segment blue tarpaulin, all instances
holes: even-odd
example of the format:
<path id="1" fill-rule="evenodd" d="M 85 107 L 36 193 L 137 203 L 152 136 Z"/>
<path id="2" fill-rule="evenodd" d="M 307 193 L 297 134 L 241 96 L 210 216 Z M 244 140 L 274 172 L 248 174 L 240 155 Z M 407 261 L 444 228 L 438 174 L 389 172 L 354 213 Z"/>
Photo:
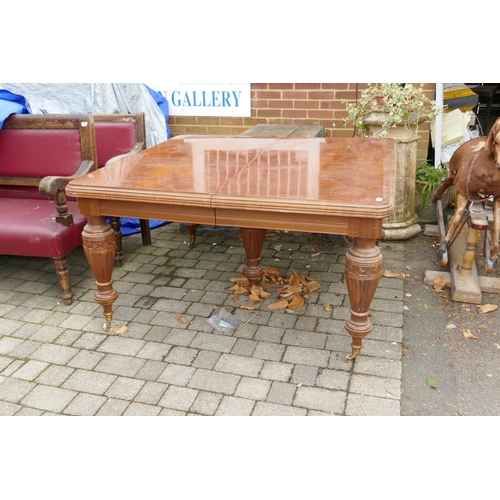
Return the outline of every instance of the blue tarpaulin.
<path id="1" fill-rule="evenodd" d="M 146 119 L 146 140 L 148 148 L 170 138 L 168 103 L 162 95 L 143 84 L 65 84 L 49 83 L 45 84 L 29 83 L 0 83 L 0 129 L 5 121 L 11 114 L 79 113 L 133 113 L 144 110 Z M 139 219 L 121 218 L 123 235 L 134 234 L 140 231 Z M 154 228 L 169 223 L 165 221 L 149 220 L 150 228 Z"/>

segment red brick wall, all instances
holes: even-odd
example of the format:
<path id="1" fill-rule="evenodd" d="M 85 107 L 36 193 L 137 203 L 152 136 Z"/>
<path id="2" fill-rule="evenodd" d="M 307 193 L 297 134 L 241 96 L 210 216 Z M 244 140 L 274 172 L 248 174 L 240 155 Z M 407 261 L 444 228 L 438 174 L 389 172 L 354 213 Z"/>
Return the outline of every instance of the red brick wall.
<path id="1" fill-rule="evenodd" d="M 341 103 L 341 99 L 356 100 L 356 93 L 367 87 L 365 83 L 259 83 L 251 85 L 251 117 L 245 118 L 221 117 L 170 117 L 169 123 L 172 136 L 186 134 L 237 135 L 257 124 L 297 124 L 320 125 L 325 127 L 325 135 L 329 137 L 351 137 L 354 131 L 352 127 L 345 127 L 343 119 L 346 115 L 345 109 L 346 105 Z M 420 126 L 419 132 L 420 138 L 418 145 L 418 159 L 427 159 L 430 123 L 426 122 Z M 429 98 L 434 98 L 435 84 L 425 84 L 425 89 Z"/>

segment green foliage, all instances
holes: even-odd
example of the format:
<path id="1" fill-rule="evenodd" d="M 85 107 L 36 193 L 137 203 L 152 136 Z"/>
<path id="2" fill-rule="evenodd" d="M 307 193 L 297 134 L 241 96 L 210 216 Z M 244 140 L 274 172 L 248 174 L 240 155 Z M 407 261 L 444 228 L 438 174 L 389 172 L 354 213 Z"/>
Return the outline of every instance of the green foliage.
<path id="1" fill-rule="evenodd" d="M 448 169 L 441 167 L 437 168 L 424 161 L 417 164 L 415 180 L 427 183 L 422 186 L 421 192 L 424 196 L 424 199 L 422 203 L 421 208 L 425 206 L 431 194 L 444 180 L 448 175 Z"/>
<path id="2" fill-rule="evenodd" d="M 349 102 L 343 98 L 342 103 L 346 104 L 347 115 L 344 120 L 346 125 L 350 122 L 364 136 L 370 136 L 370 124 L 364 120 L 369 114 L 375 111 L 380 111 L 384 113 L 385 117 L 379 137 L 385 136 L 389 127 L 417 125 L 419 121 L 432 120 L 441 113 L 441 108 L 424 94 L 423 83 L 418 88 L 411 84 L 387 83 L 369 85 L 361 94 L 360 98 L 355 102 Z"/>

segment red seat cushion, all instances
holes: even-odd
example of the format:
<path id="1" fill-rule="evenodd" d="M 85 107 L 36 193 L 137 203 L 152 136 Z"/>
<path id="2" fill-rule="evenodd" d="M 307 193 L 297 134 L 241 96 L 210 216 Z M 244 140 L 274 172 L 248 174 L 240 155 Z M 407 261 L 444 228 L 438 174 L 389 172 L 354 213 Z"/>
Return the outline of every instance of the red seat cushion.
<path id="1" fill-rule="evenodd" d="M 97 150 L 98 168 L 103 167 L 107 161 L 116 156 L 130 152 L 136 144 L 136 132 L 134 123 L 104 122 L 95 121 L 95 126 L 96 146 Z"/>
<path id="2" fill-rule="evenodd" d="M 74 222 L 71 226 L 67 227 L 54 221 L 57 212 L 55 202 L 33 199 L 16 199 L 0 198 L 0 218 L 2 226 L 2 234 L 0 238 L 0 255 L 14 255 L 57 258 L 65 255 L 82 244 L 82 232 L 87 219 L 79 213 L 75 202 L 68 202 L 69 211 L 73 214 Z"/>

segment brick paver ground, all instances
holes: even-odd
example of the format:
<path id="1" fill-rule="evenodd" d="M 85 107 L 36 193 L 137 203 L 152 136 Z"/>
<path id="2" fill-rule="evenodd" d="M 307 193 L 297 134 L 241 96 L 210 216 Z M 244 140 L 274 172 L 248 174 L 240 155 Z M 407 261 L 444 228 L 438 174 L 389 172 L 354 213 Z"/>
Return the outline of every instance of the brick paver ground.
<path id="1" fill-rule="evenodd" d="M 290 276 L 292 266 L 299 275 L 313 276 L 322 287 L 309 295 L 301 308 L 291 313 L 266 308 L 277 298 L 275 285 L 271 297 L 257 303 L 254 311 L 239 308 L 241 303 L 251 303 L 247 296 L 235 302 L 229 278 L 242 275 L 244 251 L 236 229 L 200 227 L 197 244 L 189 249 L 187 236 L 175 222 L 153 230 L 153 246 L 143 246 L 139 234 L 124 237 L 124 265 L 113 273 L 118 294 L 112 327 L 127 326 L 126 333 L 104 332 L 102 309 L 93 301 L 94 281 L 81 248 L 71 253 L 68 258 L 75 301 L 69 306 L 62 303 L 51 259 L 0 256 L 0 415 L 171 416 L 181 415 L 232 416 L 400 415 L 403 308 L 403 279 L 382 276 L 371 310 L 373 332 L 365 339 L 362 354 L 353 362 L 344 361 L 350 350 L 350 337 L 343 328 L 350 308 L 343 275 L 346 239 L 322 235 L 268 231 L 262 254 L 263 266 L 275 266 L 284 278 Z M 403 270 L 404 242 L 381 243 L 385 270 L 396 272 Z M 220 305 L 243 321 L 230 333 L 218 333 L 207 320 Z"/>

